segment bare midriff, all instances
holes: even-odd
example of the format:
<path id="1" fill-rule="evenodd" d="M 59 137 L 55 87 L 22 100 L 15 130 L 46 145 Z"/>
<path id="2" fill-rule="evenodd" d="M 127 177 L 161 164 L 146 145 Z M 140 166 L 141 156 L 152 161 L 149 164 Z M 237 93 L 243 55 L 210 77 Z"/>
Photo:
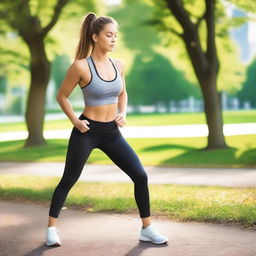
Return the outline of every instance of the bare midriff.
<path id="1" fill-rule="evenodd" d="M 106 122 L 113 121 L 115 118 L 118 104 L 114 103 L 116 104 L 109 104 L 97 106 L 86 106 L 82 114 L 92 120 L 103 122 Z"/>

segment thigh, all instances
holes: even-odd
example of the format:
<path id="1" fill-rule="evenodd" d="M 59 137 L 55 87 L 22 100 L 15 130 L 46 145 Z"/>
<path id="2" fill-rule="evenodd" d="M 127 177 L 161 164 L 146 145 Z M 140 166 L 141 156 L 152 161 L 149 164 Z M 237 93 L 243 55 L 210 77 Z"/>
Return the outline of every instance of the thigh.
<path id="1" fill-rule="evenodd" d="M 132 178 L 134 178 L 138 175 L 143 173 L 144 174 L 145 172 L 141 162 L 138 156 L 131 146 L 129 144 L 122 135 L 120 131 L 119 131 L 117 136 L 111 141 L 107 143 L 101 145 L 100 149 L 120 168 Z"/>
<path id="2" fill-rule="evenodd" d="M 83 133 L 81 133 L 78 129 L 74 127 L 72 130 L 68 144 L 66 155 L 66 159 L 64 172 L 63 179 L 71 181 L 72 180 L 77 180 L 79 177 L 81 173 L 85 163 L 87 160 L 91 152 L 96 145 L 97 143 L 97 138 L 94 137 L 89 134 Z"/>

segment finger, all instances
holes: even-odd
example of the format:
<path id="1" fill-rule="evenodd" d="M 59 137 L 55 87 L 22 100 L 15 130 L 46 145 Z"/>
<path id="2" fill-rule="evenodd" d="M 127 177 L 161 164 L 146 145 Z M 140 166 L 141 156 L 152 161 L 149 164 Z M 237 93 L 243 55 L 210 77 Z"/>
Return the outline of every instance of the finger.
<path id="1" fill-rule="evenodd" d="M 88 120 L 84 120 L 84 121 L 86 124 L 90 124 Z"/>
<path id="2" fill-rule="evenodd" d="M 91 128 L 86 125 L 83 125 L 83 128 L 85 128 L 87 130 L 89 130 Z M 83 129 L 83 130 L 84 130 L 84 129 Z"/>
<path id="3" fill-rule="evenodd" d="M 120 121 L 124 120 L 122 119 L 124 118 L 120 116 L 118 119 Z"/>
<path id="4" fill-rule="evenodd" d="M 87 127 L 83 127 L 87 129 L 81 129 L 80 131 L 84 133 L 85 132 L 89 130 L 90 128 L 86 126 Z"/>

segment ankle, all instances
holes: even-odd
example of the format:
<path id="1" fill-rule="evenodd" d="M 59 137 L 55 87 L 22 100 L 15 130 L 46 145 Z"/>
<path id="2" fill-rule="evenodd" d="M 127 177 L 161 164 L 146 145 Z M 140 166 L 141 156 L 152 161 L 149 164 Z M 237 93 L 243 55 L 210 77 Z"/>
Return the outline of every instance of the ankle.
<path id="1" fill-rule="evenodd" d="M 149 223 L 147 224 L 144 225 L 143 223 L 142 228 L 144 229 L 148 227 L 151 223 Z"/>

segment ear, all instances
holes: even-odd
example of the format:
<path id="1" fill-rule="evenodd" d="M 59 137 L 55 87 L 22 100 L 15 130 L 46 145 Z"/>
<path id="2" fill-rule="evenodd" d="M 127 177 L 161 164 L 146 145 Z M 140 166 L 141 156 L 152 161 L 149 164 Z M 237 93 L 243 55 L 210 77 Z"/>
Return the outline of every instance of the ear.
<path id="1" fill-rule="evenodd" d="M 92 34 L 92 38 L 94 42 L 97 42 L 97 35 L 96 34 Z"/>

